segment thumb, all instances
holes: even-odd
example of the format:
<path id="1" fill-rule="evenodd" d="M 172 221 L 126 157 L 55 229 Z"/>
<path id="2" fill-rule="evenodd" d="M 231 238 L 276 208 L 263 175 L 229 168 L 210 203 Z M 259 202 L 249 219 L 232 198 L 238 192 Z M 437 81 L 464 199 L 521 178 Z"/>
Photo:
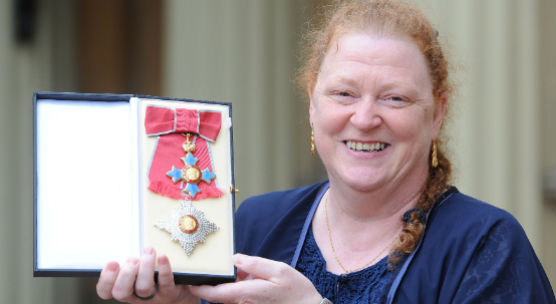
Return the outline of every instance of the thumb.
<path id="1" fill-rule="evenodd" d="M 236 254 L 234 257 L 234 265 L 238 268 L 238 272 L 242 272 L 247 274 L 253 277 L 271 281 L 275 278 L 279 277 L 290 267 L 284 263 L 271 260 L 259 257 L 240 254 Z"/>

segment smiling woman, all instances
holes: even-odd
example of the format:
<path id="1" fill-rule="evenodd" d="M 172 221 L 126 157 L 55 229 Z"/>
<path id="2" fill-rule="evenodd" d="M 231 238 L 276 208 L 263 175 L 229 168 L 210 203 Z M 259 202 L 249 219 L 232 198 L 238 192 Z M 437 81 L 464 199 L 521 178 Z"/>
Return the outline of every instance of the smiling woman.
<path id="1" fill-rule="evenodd" d="M 432 92 L 432 84 L 424 57 L 415 44 L 406 39 L 393 38 L 363 33 L 346 33 L 338 39 L 333 51 L 329 51 L 322 64 L 314 89 L 309 88 L 311 125 L 314 129 L 316 145 L 330 180 L 330 208 L 334 214 L 349 213 L 351 217 L 364 216 L 368 218 L 392 217 L 391 221 L 385 221 L 378 226 L 363 226 L 368 238 L 362 238 L 357 243 L 378 244 L 358 256 L 349 250 L 340 250 L 337 256 L 353 269 L 358 268 L 368 255 L 385 247 L 400 229 L 399 213 L 415 206 L 428 177 L 431 143 L 438 136 L 444 115 L 445 99 L 435 102 Z M 318 216 L 317 212 L 314 229 L 316 242 L 326 244 L 326 233 L 319 233 Z M 346 270 L 339 261 L 328 265 L 329 270 L 339 273 Z M 393 253 L 412 250 L 411 246 L 399 242 Z M 323 253 L 335 261 L 336 252 L 329 252 L 326 245 Z M 351 210 L 345 211 L 345 199 L 350 201 Z M 414 236 L 408 233 L 406 240 Z"/>
<path id="2" fill-rule="evenodd" d="M 168 260 L 160 257 L 159 287 L 157 292 L 152 277 L 154 253 L 149 251 L 142 259 L 117 270 L 115 265 L 107 265 L 98 284 L 98 295 L 107 298 L 116 292 L 119 299 L 133 302 L 155 290 L 153 301 L 195 303 L 202 301 L 236 303 L 464 303 L 488 302 L 555 303 L 555 298 L 545 274 L 521 226 L 509 213 L 465 195 L 449 184 L 450 163 L 441 146 L 441 131 L 451 92 L 447 63 L 437 38 L 438 33 L 423 14 L 408 4 L 390 1 L 340 0 L 321 26 L 308 35 L 308 56 L 300 73 L 300 80 L 309 97 L 309 116 L 314 135 L 312 139 L 327 172 L 328 180 L 310 186 L 258 196 L 246 200 L 236 213 L 236 228 L 238 281 L 217 286 L 177 287 L 171 283 Z"/>
<path id="3" fill-rule="evenodd" d="M 362 192 L 371 193 L 377 198 L 389 198 L 392 202 L 406 199 L 396 195 L 419 194 L 428 173 L 428 159 L 432 140 L 437 137 L 442 123 L 444 102 L 435 103 L 432 93 L 432 86 L 424 57 L 414 43 L 405 40 L 386 38 L 365 34 L 345 34 L 337 43 L 334 51 L 329 53 L 323 62 L 314 88 L 310 92 L 310 121 L 314 129 L 316 146 L 327 170 L 332 185 L 338 184 L 339 189 L 356 189 Z M 377 213 L 383 206 L 384 199 L 377 199 L 370 210 Z M 331 202 L 350 194 L 332 191 Z M 363 151 L 363 146 L 381 147 L 380 151 Z M 398 192 L 400 188 L 408 190 L 405 194 Z"/>
<path id="4" fill-rule="evenodd" d="M 355 172 L 343 174 L 362 187 L 374 184 L 378 196 L 371 200 L 378 203 L 391 200 L 390 206 L 397 206 L 396 202 L 412 199 L 417 199 L 413 204 L 418 206 L 400 234 L 399 241 L 391 251 L 389 262 L 400 262 L 400 253 L 406 254 L 412 252 L 423 232 L 423 224 L 414 221 L 420 213 L 428 211 L 438 196 L 447 189 L 452 166 L 444 155 L 442 148 L 441 130 L 448 100 L 452 89 L 448 76 L 448 65 L 438 40 L 438 33 L 422 13 L 408 5 L 379 0 L 370 5 L 368 1 L 352 1 L 339 5 L 334 14 L 326 17 L 327 24 L 310 33 L 305 64 L 300 68 L 299 83 L 309 92 L 311 120 L 318 100 L 324 99 L 323 105 L 329 108 L 323 113 L 334 113 L 335 126 L 340 125 L 342 112 L 350 122 L 343 127 L 343 139 L 333 138 L 344 142 L 352 151 L 369 143 L 381 144 L 386 148 L 378 153 L 359 153 L 359 157 L 375 159 L 376 170 L 361 170 L 365 163 L 353 158 Z M 350 168 L 344 160 L 336 161 L 335 157 L 323 157 L 324 147 L 319 152 L 332 182 L 331 169 L 327 165 L 327 160 L 339 163 L 341 171 Z M 429 170 L 428 158 L 435 162 L 434 170 Z M 360 137 L 348 138 L 347 132 L 355 133 Z M 329 124 L 324 124 L 324 130 L 330 130 Z M 334 108 L 334 105 L 351 105 Z M 375 207 L 367 210 L 381 210 Z"/>

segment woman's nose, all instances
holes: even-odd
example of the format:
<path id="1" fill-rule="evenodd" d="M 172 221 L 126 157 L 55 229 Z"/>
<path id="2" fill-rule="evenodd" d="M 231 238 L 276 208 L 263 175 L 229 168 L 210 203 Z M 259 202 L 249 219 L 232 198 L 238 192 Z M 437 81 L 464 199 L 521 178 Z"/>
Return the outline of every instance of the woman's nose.
<path id="1" fill-rule="evenodd" d="M 359 129 L 363 131 L 369 130 L 378 127 L 382 122 L 382 118 L 380 115 L 379 110 L 377 105 L 373 99 L 368 98 L 360 101 L 355 105 L 354 110 L 351 116 L 350 120 L 353 125 Z"/>

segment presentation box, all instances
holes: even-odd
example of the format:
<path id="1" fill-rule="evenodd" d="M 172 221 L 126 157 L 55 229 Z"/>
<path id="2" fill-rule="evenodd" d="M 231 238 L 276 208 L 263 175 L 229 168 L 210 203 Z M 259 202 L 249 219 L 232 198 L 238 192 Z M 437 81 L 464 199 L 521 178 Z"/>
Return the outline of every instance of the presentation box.
<path id="1" fill-rule="evenodd" d="M 35 92 L 34 97 L 34 276 L 97 276 L 109 260 L 123 263 L 130 257 L 139 257 L 145 247 L 153 247 L 158 254 L 167 254 L 172 266 L 176 283 L 187 284 L 216 284 L 235 281 L 236 272 L 232 259 L 235 249 L 234 244 L 233 217 L 235 200 L 234 187 L 231 105 L 226 103 L 123 94 L 102 94 Z"/>

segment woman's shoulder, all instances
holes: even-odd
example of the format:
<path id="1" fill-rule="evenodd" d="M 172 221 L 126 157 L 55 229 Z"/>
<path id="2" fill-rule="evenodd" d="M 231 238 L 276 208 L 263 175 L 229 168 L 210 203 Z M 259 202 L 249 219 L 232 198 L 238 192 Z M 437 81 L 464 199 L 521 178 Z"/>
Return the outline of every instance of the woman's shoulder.
<path id="1" fill-rule="evenodd" d="M 547 278 L 523 229 L 519 223 L 509 212 L 462 193 L 453 187 L 437 201 L 428 218 L 426 229 L 419 247 L 414 254 L 411 264 L 405 275 L 404 282 L 398 291 L 398 299 L 400 303 L 414 296 L 416 290 L 427 290 L 427 293 L 417 292 L 419 298 L 428 300 L 423 302 L 490 302 L 496 299 L 502 299 L 506 302 L 539 303 L 552 302 L 551 288 Z"/>
<path id="2" fill-rule="evenodd" d="M 440 221 L 446 226 L 452 226 L 461 229 L 475 227 L 479 226 L 486 227 L 503 223 L 512 226 L 521 230 L 521 226 L 514 216 L 507 211 L 483 201 L 460 192 L 455 187 L 451 187 L 437 202 L 430 216 L 430 222 L 434 223 Z"/>
<path id="3" fill-rule="evenodd" d="M 505 243 L 505 246 L 520 247 L 526 244 L 530 246 L 525 232 L 518 220 L 509 212 L 500 208 L 460 192 L 454 188 L 451 192 L 442 199 L 437 202 L 430 215 L 427 224 L 425 235 L 429 242 L 442 240 L 442 243 L 448 243 L 455 247 L 462 246 L 467 248 L 471 248 L 483 246 L 486 241 L 493 242 L 496 240 Z"/>

